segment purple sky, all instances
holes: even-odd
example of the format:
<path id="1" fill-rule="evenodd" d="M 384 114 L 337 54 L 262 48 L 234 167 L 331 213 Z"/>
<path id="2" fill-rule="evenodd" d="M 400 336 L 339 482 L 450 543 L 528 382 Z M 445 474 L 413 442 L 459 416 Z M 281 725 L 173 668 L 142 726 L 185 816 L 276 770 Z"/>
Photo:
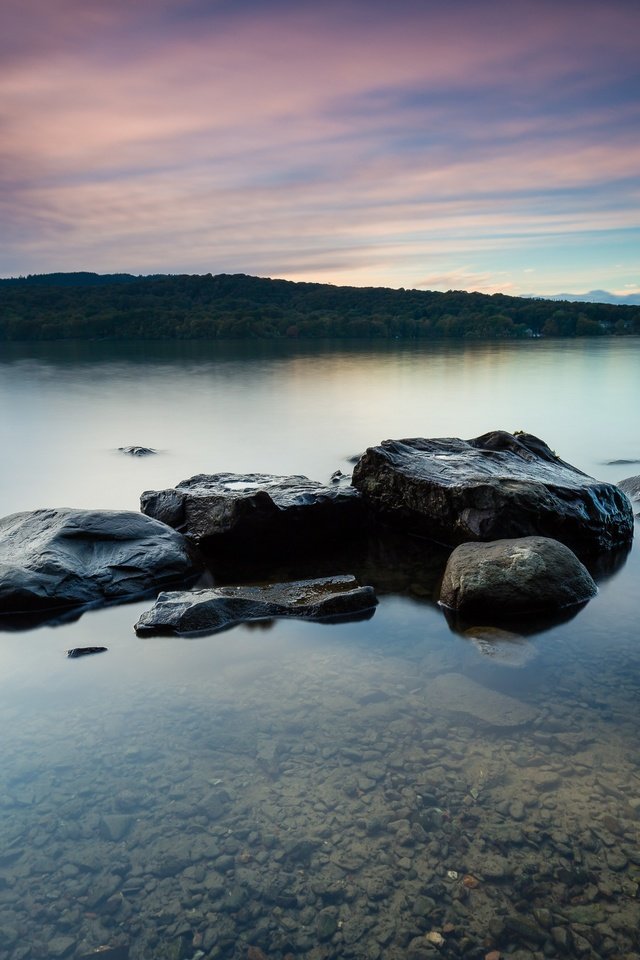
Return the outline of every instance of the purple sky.
<path id="1" fill-rule="evenodd" d="M 497 2 L 378 0 L 240 2 L 235 0 L 4 0 L 0 38 L 0 276 L 63 270 L 151 272 L 235 272 L 338 283 L 533 293 L 605 288 L 623 294 L 640 290 L 640 3 L 615 0 L 545 0 Z"/>

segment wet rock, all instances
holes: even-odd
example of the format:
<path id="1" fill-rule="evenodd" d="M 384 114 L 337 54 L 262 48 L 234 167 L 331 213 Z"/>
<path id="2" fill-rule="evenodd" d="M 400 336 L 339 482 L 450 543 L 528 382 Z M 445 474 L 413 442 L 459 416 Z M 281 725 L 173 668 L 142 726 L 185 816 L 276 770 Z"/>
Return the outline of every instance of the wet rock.
<path id="1" fill-rule="evenodd" d="M 325 486 L 304 476 L 283 477 L 264 474 L 222 474 L 198 475 L 181 482 L 174 488 L 158 491 L 145 491 L 141 496 L 141 511 L 177 529 L 213 557 L 224 552 L 251 550 L 252 554 L 281 556 L 311 541 L 343 540 L 347 531 L 356 529 L 363 525 L 365 513 L 361 497 L 353 487 L 336 484 Z"/>
<path id="2" fill-rule="evenodd" d="M 214 632 L 228 628 L 238 623 L 278 617 L 291 617 L 312 620 L 358 618 L 371 614 L 377 602 L 373 588 L 359 586 L 351 575 L 263 586 L 250 586 L 222 587 L 189 592 L 161 593 L 152 609 L 141 616 L 134 629 L 139 634 Z"/>
<path id="3" fill-rule="evenodd" d="M 626 496 L 614 485 L 597 481 L 561 460 L 543 441 L 527 433 L 513 435 L 504 431 L 494 431 L 468 441 L 457 439 L 421 439 L 388 440 L 367 450 L 354 469 L 353 483 L 370 506 L 410 533 L 418 533 L 442 543 L 454 545 L 470 541 L 486 541 L 535 535 L 554 537 L 577 551 L 596 553 L 630 541 L 633 535 L 633 512 Z"/>
<path id="4" fill-rule="evenodd" d="M 108 648 L 100 646 L 94 647 L 83 647 L 73 648 L 67 651 L 67 657 L 75 659 L 103 652 L 107 652 Z"/>
<path id="5" fill-rule="evenodd" d="M 247 899 L 247 893 L 244 888 L 236 884 L 226 889 L 221 903 L 219 908 L 224 912 L 233 914 L 243 906 Z"/>
<path id="6" fill-rule="evenodd" d="M 152 448 L 136 445 L 119 447 L 117 451 L 131 456 L 140 457 L 144 457 L 157 454 L 156 450 Z"/>
<path id="7" fill-rule="evenodd" d="M 210 791 L 197 801 L 196 806 L 197 812 L 205 816 L 211 820 L 218 820 L 225 812 L 230 802 L 230 797 L 228 793 L 224 788 L 216 789 Z"/>
<path id="8" fill-rule="evenodd" d="M 610 869 L 617 872 L 624 870 L 627 865 L 628 860 L 624 853 L 620 850 L 614 849 L 606 851 L 606 857 L 607 863 Z"/>
<path id="9" fill-rule="evenodd" d="M 53 958 L 62 958 L 67 956 L 71 953 L 75 946 L 76 941 L 73 938 L 64 936 L 52 937 L 48 942 L 48 955 Z"/>
<path id="10" fill-rule="evenodd" d="M 192 570 L 193 562 L 184 538 L 164 524 L 134 512 L 48 509 L 14 514 L 0 520 L 0 607 L 4 613 L 126 600 L 143 594 L 152 588 L 183 579 Z"/>
<path id="11" fill-rule="evenodd" d="M 513 872 L 513 868 L 508 859 L 493 853 L 485 853 L 478 862 L 478 872 L 486 879 L 490 881 L 502 881 L 512 876 Z"/>
<path id="12" fill-rule="evenodd" d="M 118 890 L 121 884 L 120 878 L 114 874 L 110 874 L 98 878 L 91 886 L 87 898 L 87 904 L 89 908 L 93 908 L 104 902 Z"/>
<path id="13" fill-rule="evenodd" d="M 79 958 L 79 960 L 128 960 L 129 956 L 129 947 L 125 945 L 119 946 L 112 946 L 104 945 L 94 950 L 84 953 Z"/>
<path id="14" fill-rule="evenodd" d="M 636 475 L 625 479 L 619 482 L 617 485 L 627 496 L 632 501 L 636 502 L 640 501 L 640 475 Z"/>
<path id="15" fill-rule="evenodd" d="M 124 838 L 129 831 L 133 822 L 133 817 L 124 814 L 103 815 L 100 825 L 100 831 L 103 838 L 109 841 L 116 842 Z"/>
<path id="16" fill-rule="evenodd" d="M 601 904 L 593 904 L 580 905 L 564 909 L 564 912 L 573 924 L 577 924 L 591 926 L 604 922 L 608 915 L 605 907 Z"/>
<path id="17" fill-rule="evenodd" d="M 507 930 L 521 938 L 532 943 L 541 944 L 545 942 L 546 938 L 545 931 L 540 928 L 534 921 L 524 915 L 514 914 L 505 918 L 505 926 Z"/>
<path id="18" fill-rule="evenodd" d="M 497 692 L 481 685 L 459 673 L 448 673 L 437 676 L 426 687 L 426 700 L 430 708 L 441 710 L 446 713 L 462 714 L 491 725 L 502 727 L 518 726 L 531 722 L 536 716 L 536 711 L 528 705 L 514 698 Z"/>
<path id="19" fill-rule="evenodd" d="M 331 939 L 337 930 L 338 926 L 338 919 L 337 912 L 334 908 L 328 907 L 320 911 L 316 920 L 316 934 L 318 939 L 322 942 Z"/>
<path id="20" fill-rule="evenodd" d="M 412 939 L 409 943 L 406 950 L 406 956 L 407 960 L 433 960 L 437 955 L 437 950 L 436 946 L 427 940 L 423 935 Z"/>
<path id="21" fill-rule="evenodd" d="M 597 588 L 588 571 L 568 547 L 556 540 L 544 537 L 526 537 L 515 539 L 498 540 L 488 543 L 466 543 L 459 546 L 452 552 L 446 567 L 440 594 L 440 603 L 464 616 L 508 615 L 534 612 L 546 612 L 585 602 L 596 594 Z"/>

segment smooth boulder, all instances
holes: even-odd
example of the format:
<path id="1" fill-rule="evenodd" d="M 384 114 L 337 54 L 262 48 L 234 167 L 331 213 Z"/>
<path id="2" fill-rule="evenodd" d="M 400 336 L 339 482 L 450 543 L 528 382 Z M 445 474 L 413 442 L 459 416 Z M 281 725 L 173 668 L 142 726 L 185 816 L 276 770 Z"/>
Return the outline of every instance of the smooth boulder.
<path id="1" fill-rule="evenodd" d="M 279 554 L 308 543 L 342 537 L 344 533 L 363 525 L 364 511 L 360 496 L 354 488 L 335 485 L 327 486 L 302 476 L 283 477 L 264 474 L 221 474 L 197 475 L 178 484 L 176 488 L 144 492 L 141 497 L 141 512 L 174 527 L 208 553 L 250 549 L 253 554 Z"/>
<path id="2" fill-rule="evenodd" d="M 185 592 L 165 592 L 160 594 L 152 608 L 141 616 L 135 627 L 137 635 L 160 634 L 186 634 L 200 632 L 214 633 L 242 622 L 288 617 L 311 620 L 344 619 L 359 619 L 371 615 L 378 601 L 371 586 L 359 586 L 353 576 L 338 576 L 261 586 L 229 586 Z"/>
<path id="3" fill-rule="evenodd" d="M 449 545 L 535 535 L 553 537 L 579 552 L 597 553 L 631 541 L 633 534 L 633 510 L 627 497 L 616 485 L 597 481 L 559 458 L 543 441 L 531 435 L 495 431 L 467 441 L 454 438 L 389 440 L 367 450 L 354 468 L 353 483 L 374 511 L 408 533 L 415 533 Z"/>
<path id="4" fill-rule="evenodd" d="M 585 602 L 596 594 L 597 587 L 588 571 L 569 548 L 553 539 L 540 536 L 499 540 L 487 543 L 465 543 L 455 548 L 447 562 L 440 593 L 440 603 L 464 617 L 488 616 L 492 618 L 527 613 L 548 613 Z"/>
<path id="5" fill-rule="evenodd" d="M 5 613 L 40 610 L 129 599 L 155 588 L 182 580 L 192 570 L 193 562 L 188 544 L 180 534 L 164 524 L 136 512 L 63 509 L 43 509 L 14 514 L 0 520 L 0 612 Z"/>

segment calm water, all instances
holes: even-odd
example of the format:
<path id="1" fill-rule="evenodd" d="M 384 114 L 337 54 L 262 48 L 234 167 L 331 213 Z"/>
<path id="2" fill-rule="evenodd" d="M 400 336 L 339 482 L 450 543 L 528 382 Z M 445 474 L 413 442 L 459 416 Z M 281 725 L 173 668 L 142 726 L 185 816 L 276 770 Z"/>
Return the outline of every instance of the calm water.
<path id="1" fill-rule="evenodd" d="M 512 641 L 454 634 L 428 596 L 435 560 L 423 544 L 341 556 L 332 572 L 352 572 L 377 587 L 382 601 L 370 621 L 336 626 L 277 621 L 195 640 L 136 638 L 131 627 L 149 601 L 87 613 L 69 625 L 0 634 L 0 958 L 177 958 L 282 959 L 484 957 L 494 949 L 509 957 L 640 957 L 640 785 L 639 738 L 640 650 L 637 546 L 616 571 L 601 580 L 599 595 L 572 620 Z M 609 459 L 640 459 L 640 340 L 456 347 L 253 345 L 41 345 L 4 347 L 0 365 L 0 500 L 3 514 L 45 506 L 137 508 L 141 490 L 169 486 L 200 471 L 302 473 L 323 481 L 365 448 L 390 436 L 476 436 L 490 429 L 525 429 L 543 438 L 560 456 L 594 476 L 614 482 L 640 471 L 640 465 L 607 466 Z M 100 643 L 110 649 L 99 657 L 68 661 L 67 648 Z M 517 700 L 523 723 L 501 728 L 504 696 Z M 127 443 L 155 447 L 159 455 L 136 460 L 116 452 Z"/>

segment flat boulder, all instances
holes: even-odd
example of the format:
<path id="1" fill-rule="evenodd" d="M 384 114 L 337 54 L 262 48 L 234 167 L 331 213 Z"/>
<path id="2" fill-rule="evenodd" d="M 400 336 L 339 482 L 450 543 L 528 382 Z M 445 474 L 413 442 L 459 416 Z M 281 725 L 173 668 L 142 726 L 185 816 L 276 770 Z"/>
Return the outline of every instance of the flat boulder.
<path id="1" fill-rule="evenodd" d="M 188 544 L 180 534 L 164 524 L 136 512 L 69 509 L 43 509 L 14 514 L 0 520 L 0 609 L 4 614 L 125 600 L 141 595 L 154 588 L 182 580 L 192 570 L 193 562 Z"/>
<path id="2" fill-rule="evenodd" d="M 360 495 L 354 488 L 337 485 L 326 486 L 303 476 L 282 477 L 265 474 L 244 475 L 220 473 L 211 475 L 197 475 L 169 489 L 144 492 L 141 497 L 141 512 L 176 528 L 206 552 L 251 548 L 252 554 L 284 553 L 311 540 L 318 541 L 340 538 L 347 532 L 363 524 L 364 510 Z"/>
<path id="3" fill-rule="evenodd" d="M 442 583 L 439 603 L 463 616 L 507 616 L 528 613 L 547 613 L 585 602 L 596 594 L 597 588 L 589 572 L 568 547 L 551 538 L 527 537 L 483 543 L 465 543 L 455 548 L 448 560 Z"/>
<path id="4" fill-rule="evenodd" d="M 553 537 L 579 552 L 597 553 L 631 541 L 633 534 L 633 512 L 627 496 L 613 484 L 597 481 L 559 458 L 544 442 L 531 434 L 495 431 L 467 441 L 454 438 L 389 440 L 367 450 L 354 468 L 353 483 L 373 510 L 400 528 L 449 545 L 535 535 Z"/>
<path id="5" fill-rule="evenodd" d="M 229 586 L 191 591 L 161 593 L 152 608 L 141 616 L 135 627 L 137 635 L 160 634 L 186 634 L 200 632 L 214 633 L 244 622 L 286 617 L 310 620 L 361 619 L 371 615 L 378 601 L 371 586 L 359 586 L 353 576 L 338 576 L 260 586 Z"/>

